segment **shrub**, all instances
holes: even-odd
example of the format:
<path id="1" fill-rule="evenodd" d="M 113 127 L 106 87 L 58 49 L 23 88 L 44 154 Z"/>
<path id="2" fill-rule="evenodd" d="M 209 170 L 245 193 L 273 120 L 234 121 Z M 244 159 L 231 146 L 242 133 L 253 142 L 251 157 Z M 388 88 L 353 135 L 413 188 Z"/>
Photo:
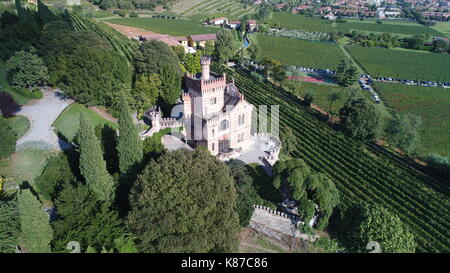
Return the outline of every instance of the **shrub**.
<path id="1" fill-rule="evenodd" d="M 9 93 L 5 92 L 0 92 L 0 111 L 3 117 L 6 118 L 12 117 L 14 116 L 16 112 L 20 110 L 20 105 L 17 104 Z"/>
<path id="2" fill-rule="evenodd" d="M 139 17 L 138 13 L 134 12 L 131 12 L 129 15 L 129 17 Z"/>

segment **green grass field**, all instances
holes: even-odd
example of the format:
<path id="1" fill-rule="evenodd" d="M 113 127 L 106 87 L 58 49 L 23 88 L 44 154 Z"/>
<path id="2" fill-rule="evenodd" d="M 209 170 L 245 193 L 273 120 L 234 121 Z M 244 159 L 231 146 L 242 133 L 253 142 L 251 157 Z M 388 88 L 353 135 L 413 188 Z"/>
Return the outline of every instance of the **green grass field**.
<path id="1" fill-rule="evenodd" d="M 337 44 L 332 43 L 314 42 L 306 41 L 290 38 L 275 37 L 271 36 L 257 35 L 257 41 L 261 51 L 261 58 L 267 58 L 276 60 L 282 62 L 283 64 L 327 69 L 336 69 L 337 66 L 340 60 L 344 58 L 344 55 Z"/>
<path id="2" fill-rule="evenodd" d="M 408 34 L 406 35 L 423 34 L 428 33 L 432 35 L 439 35 L 441 34 L 437 29 L 428 27 L 409 21 L 390 21 L 384 20 L 382 24 L 378 24 L 375 20 L 366 19 L 365 21 L 354 20 L 350 19 L 345 23 L 333 23 L 327 20 L 314 17 L 309 17 L 304 15 L 287 13 L 275 12 L 270 19 L 260 21 L 269 24 L 273 26 L 277 25 L 284 28 L 297 29 L 301 29 L 311 31 L 329 32 L 336 31 L 341 31 L 345 33 L 348 33 L 354 30 L 365 32 L 387 32 L 397 34 Z"/>
<path id="3" fill-rule="evenodd" d="M 104 119 L 95 112 L 78 103 L 74 103 L 66 108 L 60 116 L 56 119 L 54 123 L 55 131 L 60 134 L 70 141 L 72 141 L 77 132 L 79 128 L 79 119 L 80 113 L 83 113 L 87 116 L 88 120 L 94 127 L 100 124 L 108 124 L 112 127 L 116 129 L 117 128 L 117 124 L 110 121 Z"/>
<path id="4" fill-rule="evenodd" d="M 15 130 L 17 135 L 17 139 L 19 139 L 21 137 L 27 132 L 30 127 L 30 122 L 25 116 L 21 116 L 19 115 L 11 118 L 8 118 L 7 120 L 10 124 L 10 125 L 14 131 Z"/>
<path id="5" fill-rule="evenodd" d="M 448 37 L 450 37 L 450 22 L 437 22 L 435 26 L 431 27 L 438 31 L 444 34 Z"/>
<path id="6" fill-rule="evenodd" d="M 404 51 L 379 48 L 368 48 L 356 46 L 349 46 L 346 47 L 353 57 L 372 77 L 377 76 L 383 76 L 399 78 L 404 78 L 412 80 L 441 81 L 450 82 L 450 54 L 439 54 L 435 53 L 431 54 L 425 54 L 421 52 Z"/>
<path id="7" fill-rule="evenodd" d="M 0 161 L 0 174 L 4 175 L 5 177 L 12 178 L 7 185 L 19 185 L 25 181 L 32 185 L 36 177 L 40 175 L 47 162 L 47 159 L 58 152 L 54 151 L 33 149 L 25 149 L 19 151 L 14 154 L 9 158 Z"/>
<path id="8" fill-rule="evenodd" d="M 23 96 L 17 93 L 9 84 L 7 80 L 6 63 L 1 61 L 0 62 L 0 91 L 5 91 L 11 94 L 15 101 L 19 104 L 26 104 L 30 99 Z"/>
<path id="9" fill-rule="evenodd" d="M 375 86 L 380 95 L 387 105 L 396 112 L 401 114 L 408 113 L 421 117 L 422 121 L 421 136 L 421 141 L 419 147 L 419 153 L 425 155 L 432 153 L 437 153 L 446 156 L 450 156 L 450 89 L 428 87 L 410 86 L 399 84 L 383 83 L 377 82 Z"/>
<path id="10" fill-rule="evenodd" d="M 159 33 L 172 35 L 175 36 L 185 36 L 195 34 L 202 34 L 215 33 L 221 29 L 217 27 L 209 27 L 201 26 L 200 22 L 191 21 L 187 20 L 180 20 L 156 18 L 115 18 L 106 20 L 105 21 L 116 24 L 134 27 L 143 29 Z"/>

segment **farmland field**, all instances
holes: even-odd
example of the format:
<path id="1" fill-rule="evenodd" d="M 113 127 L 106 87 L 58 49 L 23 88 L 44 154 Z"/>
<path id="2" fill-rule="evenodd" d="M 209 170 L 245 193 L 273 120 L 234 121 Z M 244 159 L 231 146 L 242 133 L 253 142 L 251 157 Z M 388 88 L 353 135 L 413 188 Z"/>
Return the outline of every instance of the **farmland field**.
<path id="1" fill-rule="evenodd" d="M 354 30 L 368 32 L 386 32 L 400 34 L 406 34 L 411 35 L 428 33 L 432 35 L 438 35 L 442 34 L 438 30 L 415 23 L 402 21 L 388 21 L 384 20 L 382 24 L 376 23 L 376 20 L 367 20 L 362 22 L 355 20 L 349 20 L 345 23 L 333 23 L 326 20 L 314 17 L 309 17 L 304 15 L 275 12 L 269 20 L 261 20 L 272 25 L 278 24 L 278 26 L 285 28 L 324 32 L 340 31 L 347 33 Z"/>
<path id="2" fill-rule="evenodd" d="M 163 34 L 167 34 L 175 36 L 185 36 L 195 34 L 201 34 L 214 33 L 218 32 L 221 28 L 211 27 L 207 27 L 203 26 L 198 22 L 186 20 L 182 20 L 155 18 L 114 18 L 114 19 L 105 20 L 111 23 L 139 28 Z"/>
<path id="3" fill-rule="evenodd" d="M 395 112 L 403 114 L 408 113 L 421 117 L 422 120 L 421 137 L 419 149 L 419 153 L 426 155 L 430 153 L 437 153 L 446 156 L 450 156 L 450 90 L 440 88 L 413 86 L 398 84 L 376 82 L 375 86 L 381 97 Z"/>
<path id="4" fill-rule="evenodd" d="M 214 70 L 218 73 L 226 72 L 229 77 L 233 77 L 240 91 L 244 93 L 248 101 L 255 105 L 280 105 L 280 131 L 288 127 L 292 129 L 298 142 L 297 148 L 291 155 L 297 158 L 301 158 L 312 168 L 316 171 L 324 172 L 333 179 L 340 193 L 342 202 L 347 203 L 358 201 L 380 204 L 397 214 L 413 233 L 418 244 L 417 252 L 450 252 L 450 239 L 448 232 L 450 228 L 448 212 L 450 208 L 450 203 L 448 197 L 450 190 L 447 186 L 424 177 L 399 161 L 393 154 L 374 144 L 361 142 L 347 137 L 340 132 L 334 130 L 314 116 L 315 111 L 302 105 L 296 97 L 269 83 L 265 84 L 257 81 L 246 70 L 238 70 L 234 72 L 223 67 L 215 66 Z"/>
<path id="5" fill-rule="evenodd" d="M 355 46 L 346 47 L 356 61 L 372 76 L 383 76 L 399 78 L 404 78 L 412 80 L 441 81 L 450 82 L 450 54 L 439 54 L 435 53 L 431 54 L 425 54 L 421 52 L 404 51 L 379 48 L 370 48 Z"/>
<path id="6" fill-rule="evenodd" d="M 298 39 L 277 37 L 261 35 L 257 35 L 257 40 L 258 44 L 261 49 L 261 58 L 270 58 L 282 62 L 283 64 L 326 69 L 336 69 L 339 62 L 344 56 L 337 44 L 332 43 L 304 41 Z"/>

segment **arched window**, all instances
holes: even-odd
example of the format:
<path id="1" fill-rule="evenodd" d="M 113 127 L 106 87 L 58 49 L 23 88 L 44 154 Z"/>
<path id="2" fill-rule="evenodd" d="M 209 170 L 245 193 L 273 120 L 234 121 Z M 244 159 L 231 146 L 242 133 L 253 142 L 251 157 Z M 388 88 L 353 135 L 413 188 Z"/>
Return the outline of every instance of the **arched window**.
<path id="1" fill-rule="evenodd" d="M 228 120 L 224 120 L 220 123 L 219 130 L 223 131 L 221 130 L 225 130 L 229 128 L 229 122 Z"/>

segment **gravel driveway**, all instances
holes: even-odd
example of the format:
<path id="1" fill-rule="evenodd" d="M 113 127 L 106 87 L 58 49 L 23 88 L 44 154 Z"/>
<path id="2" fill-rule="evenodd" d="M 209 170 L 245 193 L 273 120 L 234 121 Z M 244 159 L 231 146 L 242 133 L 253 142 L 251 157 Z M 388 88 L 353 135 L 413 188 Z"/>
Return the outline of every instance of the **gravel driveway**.
<path id="1" fill-rule="evenodd" d="M 60 140 L 55 133 L 52 124 L 62 111 L 73 102 L 73 100 L 66 98 L 64 94 L 59 90 L 55 90 L 51 91 L 47 91 L 43 92 L 43 98 L 22 106 L 22 108 L 17 114 L 27 117 L 31 123 L 30 128 L 24 136 L 17 140 L 17 145 L 18 149 L 30 146 L 37 148 L 36 146 L 43 148 L 60 150 L 65 148 L 68 144 Z"/>

